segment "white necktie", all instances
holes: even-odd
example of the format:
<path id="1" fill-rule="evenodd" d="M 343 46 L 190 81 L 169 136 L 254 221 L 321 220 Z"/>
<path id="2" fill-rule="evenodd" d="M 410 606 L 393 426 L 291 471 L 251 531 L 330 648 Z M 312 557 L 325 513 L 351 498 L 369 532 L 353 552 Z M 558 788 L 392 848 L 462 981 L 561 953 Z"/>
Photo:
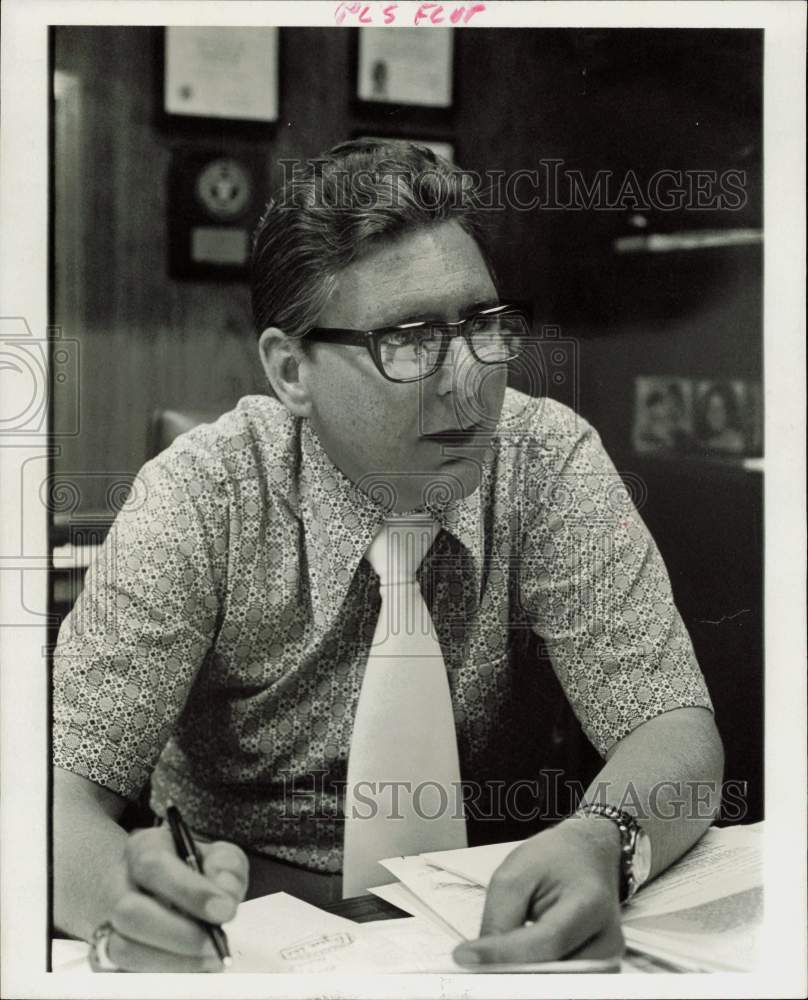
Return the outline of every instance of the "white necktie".
<path id="1" fill-rule="evenodd" d="M 452 706 L 444 660 L 415 573 L 437 534 L 438 527 L 428 515 L 410 515 L 386 520 L 365 556 L 379 576 L 382 604 L 357 707 L 349 755 L 345 807 L 345 829 L 343 875 L 343 898 L 363 893 L 370 887 L 395 881 L 392 875 L 377 862 L 384 858 L 467 846 L 466 829 L 460 798 L 460 772 Z"/>

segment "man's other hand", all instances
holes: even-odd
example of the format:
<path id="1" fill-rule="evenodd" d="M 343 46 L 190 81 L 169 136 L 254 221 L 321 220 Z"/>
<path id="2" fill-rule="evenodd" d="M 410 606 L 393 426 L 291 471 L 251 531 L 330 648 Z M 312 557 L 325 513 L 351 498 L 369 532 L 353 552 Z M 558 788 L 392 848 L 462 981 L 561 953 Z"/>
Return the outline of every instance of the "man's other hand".
<path id="1" fill-rule="evenodd" d="M 119 969 L 129 971 L 172 972 L 219 971 L 222 965 L 207 933 L 198 920 L 221 924 L 232 919 L 246 892 L 248 881 L 248 860 L 240 847 L 224 842 L 198 843 L 205 874 L 196 873 L 177 856 L 169 829 L 164 827 L 133 831 L 125 845 L 126 876 L 124 887 L 107 918 L 113 927 L 107 946 L 108 957 Z"/>
<path id="2" fill-rule="evenodd" d="M 495 963 L 535 963 L 569 958 L 582 959 L 610 958 L 622 954 L 624 943 L 620 921 L 619 884 L 620 834 L 614 823 L 601 817 L 571 818 L 529 839 L 513 851 L 494 873 L 488 890 L 479 939 L 459 945 L 453 956 L 460 965 Z"/>

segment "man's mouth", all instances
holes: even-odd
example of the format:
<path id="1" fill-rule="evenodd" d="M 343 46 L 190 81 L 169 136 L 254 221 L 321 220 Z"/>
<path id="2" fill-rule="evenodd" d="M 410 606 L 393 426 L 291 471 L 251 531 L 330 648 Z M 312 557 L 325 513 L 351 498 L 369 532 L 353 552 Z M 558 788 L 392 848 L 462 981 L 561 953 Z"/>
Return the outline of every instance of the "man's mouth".
<path id="1" fill-rule="evenodd" d="M 462 445 L 470 443 L 484 436 L 490 436 L 494 431 L 480 424 L 475 424 L 468 427 L 460 427 L 448 428 L 421 435 L 422 439 L 445 445 Z"/>

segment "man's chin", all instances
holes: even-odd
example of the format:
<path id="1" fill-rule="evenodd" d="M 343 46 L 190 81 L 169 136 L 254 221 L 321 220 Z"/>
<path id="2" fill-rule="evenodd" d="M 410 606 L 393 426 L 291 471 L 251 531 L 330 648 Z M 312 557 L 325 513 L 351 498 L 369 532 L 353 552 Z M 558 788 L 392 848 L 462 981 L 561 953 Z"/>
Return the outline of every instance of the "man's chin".
<path id="1" fill-rule="evenodd" d="M 469 457 L 446 457 L 440 468 L 420 471 L 414 470 L 395 472 L 387 471 L 367 474 L 355 485 L 386 510 L 397 513 L 429 507 L 442 507 L 473 494 L 479 487 L 481 479 L 481 463 Z"/>
<path id="2" fill-rule="evenodd" d="M 479 488 L 482 475 L 482 463 L 477 455 L 458 454 L 446 456 L 444 465 L 441 470 L 441 475 L 447 478 L 447 482 L 451 483 L 451 500 L 460 500 L 473 494 Z M 436 483 L 435 489 L 439 489 Z"/>

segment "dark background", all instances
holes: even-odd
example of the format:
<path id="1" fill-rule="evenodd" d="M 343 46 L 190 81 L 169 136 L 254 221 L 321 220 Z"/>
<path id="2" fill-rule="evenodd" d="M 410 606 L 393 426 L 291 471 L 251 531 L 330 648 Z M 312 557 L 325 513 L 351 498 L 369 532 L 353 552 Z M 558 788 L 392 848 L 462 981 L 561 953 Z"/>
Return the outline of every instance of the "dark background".
<path id="1" fill-rule="evenodd" d="M 228 409 L 244 394 L 265 391 L 250 318 L 247 284 L 168 278 L 168 177 L 173 155 L 200 147 L 264 154 L 268 186 L 278 179 L 280 158 L 309 157 L 352 135 L 381 133 L 452 141 L 459 165 L 477 171 L 536 169 L 540 160 L 559 159 L 590 177 L 601 168 L 647 180 L 656 170 L 746 170 L 746 204 L 739 210 L 687 210 L 643 213 L 647 228 L 638 231 L 634 211 L 505 211 L 492 218 L 494 259 L 504 294 L 532 302 L 537 323 L 556 325 L 567 351 L 560 382 L 545 390 L 572 404 L 597 427 L 619 470 L 645 482 L 648 493 L 641 510 L 668 564 L 676 597 L 709 684 L 727 749 L 726 779 L 748 782 L 745 815 L 724 818 L 754 820 L 762 817 L 762 474 L 735 460 L 684 459 L 675 462 L 633 455 L 630 445 L 634 377 L 648 375 L 762 379 L 762 262 L 760 245 L 649 254 L 615 254 L 614 238 L 645 232 L 762 227 L 762 32 L 731 30 L 599 30 L 481 29 L 455 32 L 455 103 L 447 115 L 359 106 L 354 99 L 355 31 L 329 28 L 280 29 L 280 119 L 274 127 L 167 123 L 160 113 L 159 28 L 66 27 L 53 30 L 53 55 L 58 95 L 54 117 L 54 321 L 80 343 L 79 379 L 54 387 L 54 421 L 77 407 L 82 433 L 61 441 L 54 474 L 81 478 L 77 518 L 103 510 L 109 482 L 133 476 L 149 454 L 149 423 L 155 409 Z M 568 757 L 595 766 L 572 729 L 561 742 Z"/>

